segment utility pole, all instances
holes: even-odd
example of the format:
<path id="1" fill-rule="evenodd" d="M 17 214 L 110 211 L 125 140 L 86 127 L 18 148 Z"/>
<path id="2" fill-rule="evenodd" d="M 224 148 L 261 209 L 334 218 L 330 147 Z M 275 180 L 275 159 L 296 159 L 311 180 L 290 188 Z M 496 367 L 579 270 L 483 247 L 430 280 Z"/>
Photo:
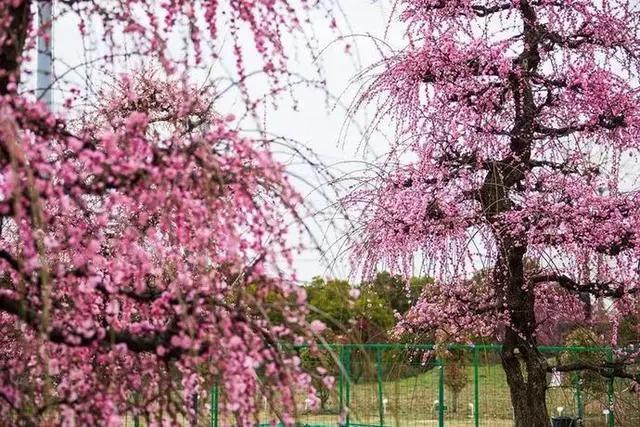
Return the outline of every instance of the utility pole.
<path id="1" fill-rule="evenodd" d="M 37 98 L 43 102 L 51 111 L 52 107 L 53 59 L 53 0 L 40 0 L 37 4 L 39 33 L 37 41 L 37 48 L 38 52 L 37 59 L 37 86 L 36 90 Z"/>

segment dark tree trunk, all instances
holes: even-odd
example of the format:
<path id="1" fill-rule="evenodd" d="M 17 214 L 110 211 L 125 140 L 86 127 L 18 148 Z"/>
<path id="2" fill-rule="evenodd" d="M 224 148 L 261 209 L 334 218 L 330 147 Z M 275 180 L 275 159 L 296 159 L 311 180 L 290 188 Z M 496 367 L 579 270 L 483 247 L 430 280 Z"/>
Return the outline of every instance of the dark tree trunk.
<path id="1" fill-rule="evenodd" d="M 501 239 L 502 257 L 496 269 L 495 278 L 496 283 L 501 288 L 498 294 L 504 298 L 511 322 L 505 333 L 501 354 L 502 365 L 505 372 L 514 412 L 515 427 L 548 427 L 550 423 L 546 405 L 547 371 L 546 360 L 538 350 L 535 335 L 536 323 L 534 307 L 535 301 L 533 284 L 526 283 L 524 273 L 524 262 L 526 249 L 510 238 Z"/>
<path id="2" fill-rule="evenodd" d="M 488 221 L 493 224 L 495 237 L 499 248 L 499 257 L 494 269 L 492 281 L 499 301 L 503 302 L 504 309 L 509 315 L 509 323 L 506 329 L 501 354 L 502 363 L 510 390 L 516 427 L 548 427 L 550 423 L 546 405 L 546 361 L 538 350 L 535 335 L 536 328 L 534 284 L 525 280 L 525 256 L 527 249 L 525 240 L 512 235 L 511 231 L 500 224 L 499 215 L 514 208 L 508 196 L 508 189 L 523 175 L 522 168 L 504 161 L 487 175 L 480 197 Z"/>
<path id="3" fill-rule="evenodd" d="M 536 327 L 534 286 L 525 280 L 525 260 L 526 248 L 508 236 L 502 241 L 507 261 L 505 267 L 508 276 L 503 278 L 511 321 L 510 327 L 506 329 L 501 355 L 502 361 L 510 391 L 516 427 L 548 427 L 550 423 L 546 403 L 546 361 L 538 350 L 535 335 Z"/>
<path id="4" fill-rule="evenodd" d="M 523 162 L 507 160 L 496 163 L 494 169 L 488 173 L 481 191 L 480 198 L 487 220 L 492 224 L 499 251 L 499 256 L 494 269 L 492 281 L 498 300 L 502 301 L 504 309 L 509 316 L 509 323 L 506 328 L 501 355 L 502 363 L 510 390 L 516 427 L 548 427 L 550 423 L 546 405 L 546 361 L 537 349 L 536 329 L 534 284 L 525 280 L 525 255 L 527 251 L 526 240 L 520 236 L 515 236 L 500 220 L 500 215 L 513 209 L 513 204 L 509 197 L 508 190 L 524 176 Z M 525 151 L 521 158 L 526 162 L 529 154 Z"/>
<path id="5" fill-rule="evenodd" d="M 8 5 L 3 6 L 4 10 L 0 11 L 0 23 L 6 23 L 10 25 L 5 29 L 0 28 L 0 34 L 5 40 L 0 46 L 0 95 L 6 95 L 16 90 L 9 85 L 13 83 L 17 84 L 19 80 L 20 64 L 22 59 L 24 46 L 26 40 L 31 14 L 30 10 L 31 4 L 31 0 L 24 0 L 16 6 Z"/>
<path id="6" fill-rule="evenodd" d="M 499 161 L 495 161 L 489 169 L 479 196 L 486 220 L 491 224 L 499 253 L 494 272 L 493 283 L 496 294 L 509 316 L 509 324 L 506 329 L 501 354 L 502 363 L 510 390 L 516 427 L 549 427 L 550 423 L 546 405 L 546 361 L 537 349 L 534 286 L 525 279 L 525 256 L 527 252 L 527 239 L 525 233 L 515 234 L 501 219 L 502 215 L 515 209 L 511 193 L 525 177 L 529 170 L 534 131 L 538 112 L 528 76 L 538 68 L 540 62 L 539 45 L 541 27 L 535 12 L 529 0 L 520 0 L 519 6 L 523 21 L 524 50 L 513 62 L 520 72 L 510 73 L 509 84 L 514 104 L 514 120 L 510 135 L 511 155 Z"/>
<path id="7" fill-rule="evenodd" d="M 549 427 L 549 419 L 546 404 L 546 361 L 538 350 L 535 335 L 536 328 L 534 284 L 527 282 L 525 278 L 525 263 L 526 245 L 523 240 L 513 236 L 509 230 L 501 226 L 497 219 L 498 215 L 512 208 L 507 192 L 510 182 L 502 178 L 509 175 L 514 179 L 518 178 L 515 172 L 508 174 L 502 169 L 487 175 L 481 197 L 488 220 L 494 224 L 494 231 L 500 254 L 493 273 L 493 282 L 498 299 L 503 302 L 504 310 L 509 314 L 509 323 L 506 329 L 501 354 L 502 363 L 510 390 L 516 427 Z"/>
<path id="8" fill-rule="evenodd" d="M 548 427 L 550 423 L 546 403 L 546 368 L 544 360 L 536 347 L 520 346 L 513 344 L 521 339 L 512 331 L 508 331 L 501 353 L 502 365 L 505 371 L 514 412 L 514 427 Z"/>

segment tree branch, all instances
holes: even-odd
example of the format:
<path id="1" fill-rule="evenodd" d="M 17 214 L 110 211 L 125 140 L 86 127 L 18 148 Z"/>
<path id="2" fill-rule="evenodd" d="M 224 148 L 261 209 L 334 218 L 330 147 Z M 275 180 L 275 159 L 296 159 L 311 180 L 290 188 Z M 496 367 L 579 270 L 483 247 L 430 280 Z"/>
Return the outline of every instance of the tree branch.
<path id="1" fill-rule="evenodd" d="M 21 56 L 27 36 L 31 14 L 31 1 L 25 0 L 17 3 L 14 7 L 11 3 L 3 5 L 4 10 L 0 13 L 10 16 L 9 20 L 2 22 L 8 25 L 7 29 L 3 29 L 3 35 L 6 39 L 0 44 L 0 86 L 0 95 L 6 95 L 16 90 L 11 88 L 9 83 L 13 82 L 18 83 L 20 75 Z"/>
<path id="2" fill-rule="evenodd" d="M 538 123 L 536 123 L 534 129 L 536 133 L 544 135 L 546 137 L 563 137 L 578 132 L 595 131 L 599 128 L 610 130 L 627 127 L 627 123 L 624 114 L 614 115 L 613 114 L 601 113 L 597 118 L 596 122 L 592 124 L 585 124 L 587 123 L 566 126 L 557 128 L 548 127 Z"/>
<path id="3" fill-rule="evenodd" d="M 575 174 L 583 176 L 587 176 L 598 175 L 599 171 L 598 167 L 588 167 L 583 170 L 578 169 L 575 165 L 572 165 L 567 162 L 561 163 L 551 161 L 543 160 L 530 160 L 529 164 L 532 168 L 536 168 L 547 167 L 553 170 L 558 171 L 564 174 Z"/>
<path id="4" fill-rule="evenodd" d="M 609 297 L 620 298 L 627 294 L 632 294 L 637 292 L 638 288 L 627 290 L 625 290 L 623 284 L 609 281 L 610 282 L 590 282 L 586 284 L 581 284 L 572 279 L 567 276 L 553 273 L 532 276 L 529 281 L 534 284 L 550 282 L 554 282 L 565 289 L 577 293 L 588 293 L 600 297 Z"/>
<path id="5" fill-rule="evenodd" d="M 1 259 L 8 263 L 11 268 L 17 272 L 20 272 L 20 267 L 19 263 L 9 252 L 4 249 L 0 249 L 0 259 Z"/>
<path id="6" fill-rule="evenodd" d="M 118 331 L 108 328 L 104 337 L 102 338 L 96 333 L 89 337 L 74 331 L 69 331 L 56 327 L 50 328 L 47 334 L 49 339 L 52 343 L 61 344 L 74 347 L 88 347 L 96 344 L 101 345 L 124 344 L 132 351 L 137 353 L 154 352 L 161 345 L 168 345 L 171 338 L 176 333 L 171 325 L 165 331 L 146 335 L 140 335 L 134 334 L 128 331 Z M 42 320 L 39 313 L 30 307 L 23 301 L 14 299 L 4 294 L 0 294 L 0 310 L 17 317 L 36 331 L 40 328 Z"/>
<path id="7" fill-rule="evenodd" d="M 513 5 L 512 1 L 507 3 L 504 3 L 500 5 L 497 5 L 489 7 L 481 5 L 472 5 L 471 7 L 478 17 L 486 17 L 492 14 L 512 9 Z"/>
<path id="8" fill-rule="evenodd" d="M 508 10 L 513 8 L 513 2 L 507 2 L 502 4 L 488 7 L 483 5 L 471 5 L 471 10 L 479 17 L 486 17 L 493 14 L 503 11 Z M 442 0 L 437 3 L 432 5 L 425 6 L 421 7 L 426 11 L 443 9 L 447 6 L 447 0 Z"/>
<path id="9" fill-rule="evenodd" d="M 640 374 L 633 374 L 624 370 L 624 365 L 619 363 L 607 362 L 597 365 L 589 363 L 579 362 L 564 365 L 552 366 L 547 367 L 547 372 L 567 372 L 584 371 L 586 370 L 598 373 L 600 375 L 606 378 L 625 378 L 640 382 Z"/>

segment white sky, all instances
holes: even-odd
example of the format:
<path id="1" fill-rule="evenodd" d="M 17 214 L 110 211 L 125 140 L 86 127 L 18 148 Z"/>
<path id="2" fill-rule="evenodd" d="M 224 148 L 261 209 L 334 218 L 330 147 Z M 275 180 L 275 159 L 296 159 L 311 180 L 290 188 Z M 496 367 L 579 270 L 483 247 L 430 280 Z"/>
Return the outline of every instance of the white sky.
<path id="1" fill-rule="evenodd" d="M 327 107 L 326 97 L 320 90 L 299 87 L 295 93 L 299 111 L 293 111 L 290 99 L 286 94 L 280 101 L 278 110 L 270 106 L 265 113 L 267 130 L 273 134 L 293 139 L 308 148 L 337 176 L 342 171 L 356 171 L 362 167 L 359 161 L 385 151 L 386 145 L 384 138 L 378 136 L 375 141 L 367 141 L 367 150 L 359 149 L 360 139 L 356 126 L 350 126 L 347 135 L 341 133 L 347 121 L 344 107 L 333 102 Z M 341 31 L 349 40 L 336 40 L 339 34 L 328 28 L 327 21 L 319 17 L 314 23 L 314 29 L 322 55 L 320 61 L 327 83 L 326 88 L 332 95 L 339 96 L 342 104 L 348 106 L 354 99 L 358 84 L 350 85 L 350 81 L 360 69 L 379 60 L 381 55 L 371 36 L 384 40 L 396 49 L 402 47 L 401 25 L 390 26 L 395 33 L 385 34 L 391 11 L 391 1 L 340 0 L 342 12 L 337 9 L 332 11 L 340 23 L 342 16 L 347 16 L 348 24 L 342 22 Z M 100 53 L 99 25 L 92 29 L 96 39 L 83 42 L 73 18 L 65 18 L 56 22 L 54 30 L 54 73 L 57 77 L 64 76 L 54 92 L 54 105 L 58 113 L 68 82 L 83 87 L 89 74 L 91 84 L 99 80 L 100 68 L 84 73 L 84 67 L 73 68 Z M 339 237 L 341 230 L 328 225 L 321 216 L 315 216 L 320 222 L 319 226 L 309 221 L 316 237 L 327 252 L 325 260 L 317 250 L 308 250 L 295 259 L 299 279 L 307 281 L 315 275 L 345 277 L 349 275 L 349 266 L 346 254 L 339 255 Z M 334 194 L 329 201 L 320 196 L 320 191 L 331 195 L 331 189 L 326 186 L 315 192 L 303 180 L 314 186 L 322 183 L 312 168 L 291 164 L 291 173 L 301 178 L 297 187 L 318 210 L 337 200 Z M 299 61 L 295 57 L 289 70 L 313 78 L 316 67 L 306 55 L 302 41 L 298 40 Z M 228 50 L 223 50 L 220 63 L 214 65 L 211 78 L 229 75 L 229 70 L 233 70 L 234 59 Z M 221 112 L 237 112 L 242 104 L 237 93 L 232 91 L 222 101 Z M 252 83 L 252 89 L 259 93 L 268 87 L 263 75 Z M 345 43 L 352 45 L 353 56 L 344 55 Z M 357 120 L 361 126 L 367 123 L 366 111 Z M 255 128 L 249 120 L 240 125 L 248 129 Z M 303 237 L 310 247 L 310 239 Z M 252 46 L 251 40 L 247 39 L 247 45 Z M 251 58 L 247 66 L 251 70 Z"/>

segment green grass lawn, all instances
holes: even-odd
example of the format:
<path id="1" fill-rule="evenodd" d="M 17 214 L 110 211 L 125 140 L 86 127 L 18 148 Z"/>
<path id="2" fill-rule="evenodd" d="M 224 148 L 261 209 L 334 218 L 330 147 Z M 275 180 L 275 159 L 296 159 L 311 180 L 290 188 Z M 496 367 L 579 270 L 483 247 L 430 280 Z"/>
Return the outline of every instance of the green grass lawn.
<path id="1" fill-rule="evenodd" d="M 350 422 L 352 426 L 374 426 L 413 427 L 438 425 L 438 401 L 439 368 L 433 368 L 424 372 L 398 379 L 382 381 L 382 396 L 386 401 L 383 408 L 383 424 L 380 420 L 380 401 L 378 397 L 378 384 L 375 370 L 362 373 L 349 387 Z M 478 399 L 479 425 L 486 427 L 512 427 L 512 412 L 508 387 L 503 369 L 499 363 L 485 363 L 478 367 Z M 475 427 L 471 404 L 474 404 L 473 368 L 469 365 L 466 369 L 469 382 L 459 394 L 457 408 L 454 412 L 452 393 L 445 386 L 445 427 Z M 631 427 L 640 426 L 640 403 L 637 398 L 626 390 L 623 383 L 616 383 L 616 426 Z M 606 383 L 595 385 L 591 391 L 583 390 L 585 417 L 585 427 L 606 427 L 602 413 L 606 403 Z M 299 420 L 302 425 L 317 426 L 334 426 L 338 425 L 339 394 L 337 388 L 327 401 L 325 413 L 316 414 L 308 413 L 304 407 L 304 396 L 300 396 L 299 407 L 300 413 Z M 563 387 L 550 387 L 547 396 L 549 414 L 555 414 L 557 407 L 564 407 L 564 415 L 578 415 L 575 391 L 568 380 Z M 208 405 L 200 408 L 199 425 L 210 426 Z M 270 420 L 268 410 L 264 407 L 259 421 L 266 423 Z M 230 427 L 234 422 L 220 418 L 219 427 Z M 386 373 L 395 377 L 392 369 L 386 369 Z M 346 385 L 343 394 L 346 400 Z"/>
<path id="2" fill-rule="evenodd" d="M 436 426 L 438 418 L 438 397 L 439 371 L 437 367 L 427 372 L 412 376 L 382 383 L 383 398 L 387 399 L 383 416 L 384 426 Z M 512 411 L 509 392 L 504 372 L 499 363 L 482 365 L 478 367 L 479 415 L 480 425 L 490 427 L 512 426 Z M 374 380 L 362 379 L 349 387 L 349 396 L 350 420 L 353 424 L 380 425 L 380 402 L 378 398 L 378 383 Z M 457 410 L 454 411 L 452 393 L 445 386 L 445 425 L 453 427 L 474 426 L 473 408 L 469 405 L 474 403 L 473 369 L 470 365 L 467 369 L 469 382 L 459 394 Z M 551 387 L 548 392 L 547 399 L 550 414 L 556 414 L 557 407 L 564 407 L 563 415 L 578 415 L 575 389 L 569 383 L 559 387 Z M 606 402 L 606 389 L 602 388 L 603 393 L 583 391 L 585 426 L 605 426 L 603 412 Z M 619 422 L 615 426 L 640 426 L 640 404 L 631 393 L 625 401 L 623 390 L 617 390 L 619 403 L 616 407 Z M 312 425 L 337 425 L 338 416 L 334 414 L 302 414 L 300 421 Z M 337 410 L 339 406 L 337 393 L 328 400 L 327 407 Z"/>
<path id="3" fill-rule="evenodd" d="M 423 426 L 437 425 L 438 415 L 439 369 L 435 368 L 424 373 L 391 381 L 383 381 L 382 385 L 383 399 L 387 400 L 383 409 L 384 425 L 403 426 Z M 480 416 L 484 425 L 499 426 L 510 425 L 511 415 L 510 399 L 502 368 L 498 365 L 479 366 L 479 396 Z M 349 386 L 350 419 L 355 423 L 380 425 L 380 402 L 378 398 L 378 383 L 374 381 L 362 381 Z M 454 413 L 451 393 L 445 386 L 446 425 L 455 426 L 473 426 L 473 410 L 470 404 L 474 404 L 472 380 L 473 376 L 472 367 L 467 367 L 470 383 L 459 393 L 457 409 Z M 335 425 L 336 416 L 308 414 L 302 417 L 302 421 L 315 424 Z M 332 396 L 328 406 L 338 407 L 337 396 Z"/>

